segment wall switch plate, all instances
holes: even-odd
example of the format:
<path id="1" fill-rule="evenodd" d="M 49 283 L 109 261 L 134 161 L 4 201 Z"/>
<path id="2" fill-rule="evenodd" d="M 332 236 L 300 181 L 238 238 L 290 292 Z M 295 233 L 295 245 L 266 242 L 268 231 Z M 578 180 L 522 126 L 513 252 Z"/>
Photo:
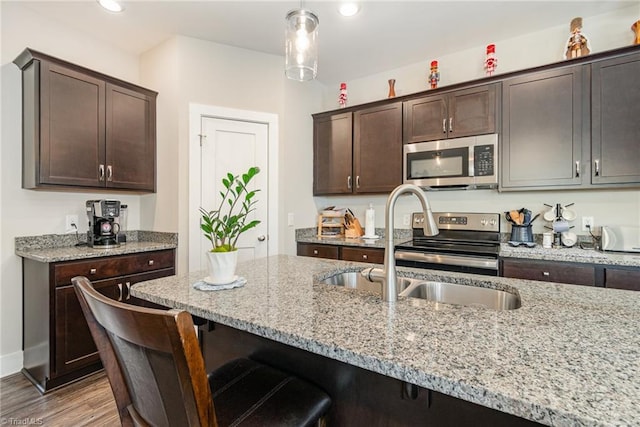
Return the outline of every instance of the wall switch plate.
<path id="1" fill-rule="evenodd" d="M 403 217 L 403 225 L 406 226 L 410 226 L 411 224 L 411 214 L 404 214 Z"/>
<path id="2" fill-rule="evenodd" d="M 288 213 L 287 222 L 288 226 L 290 227 L 294 226 L 294 213 Z"/>
<path id="3" fill-rule="evenodd" d="M 78 215 L 74 214 L 67 214 L 65 218 L 65 232 L 68 233 L 74 232 L 78 230 Z"/>
<path id="4" fill-rule="evenodd" d="M 589 228 L 587 228 L 588 225 L 593 232 L 594 222 L 594 217 L 590 216 L 585 216 L 583 217 L 582 218 L 582 231 L 589 231 Z"/>

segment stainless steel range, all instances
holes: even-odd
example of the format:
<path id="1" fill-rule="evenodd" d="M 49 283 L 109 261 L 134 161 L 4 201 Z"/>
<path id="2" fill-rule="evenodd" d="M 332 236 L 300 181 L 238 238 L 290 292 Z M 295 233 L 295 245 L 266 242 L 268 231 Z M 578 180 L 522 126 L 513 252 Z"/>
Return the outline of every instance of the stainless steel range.
<path id="1" fill-rule="evenodd" d="M 395 246 L 395 253 L 396 265 L 401 266 L 442 270 L 497 276 L 499 272 L 498 258 L 500 243 L 500 214 L 494 213 L 434 213 L 433 215 L 440 232 L 437 236 L 424 237 L 423 226 L 424 218 L 423 213 L 413 213 L 412 218 L 413 239 L 407 242 Z"/>

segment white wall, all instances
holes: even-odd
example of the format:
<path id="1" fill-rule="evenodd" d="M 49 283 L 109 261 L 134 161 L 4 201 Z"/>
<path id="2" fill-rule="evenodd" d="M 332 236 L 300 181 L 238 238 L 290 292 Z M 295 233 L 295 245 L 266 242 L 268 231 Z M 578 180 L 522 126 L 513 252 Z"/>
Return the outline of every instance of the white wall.
<path id="1" fill-rule="evenodd" d="M 476 191 L 430 192 L 429 197 L 435 211 L 501 212 L 525 206 L 535 212 L 545 209 L 543 203 L 574 203 L 578 216 L 576 224 L 581 224 L 581 216 L 594 216 L 596 225 L 611 224 L 629 224 L 640 225 L 640 190 L 619 190 L 559 191 L 500 193 L 496 191 L 481 190 Z M 457 52 L 438 58 L 427 58 L 423 62 L 347 82 L 350 106 L 386 98 L 388 90 L 387 79 L 396 78 L 395 88 L 397 96 L 428 90 L 427 77 L 431 60 L 438 59 L 441 76 L 440 87 L 485 77 L 483 66 L 486 45 L 479 45 L 473 49 Z M 561 61 L 563 48 L 568 36 L 569 23 L 535 33 L 522 35 L 507 40 L 495 41 L 499 73 L 503 73 Z M 633 33 L 630 29 L 631 24 L 640 16 L 640 5 L 635 5 L 615 12 L 583 19 L 583 31 L 589 38 L 592 51 L 599 52 L 629 45 L 633 42 Z M 317 209 L 329 205 L 349 206 L 361 220 L 370 201 L 376 209 L 376 227 L 383 227 L 385 196 L 359 197 L 319 197 L 315 199 Z M 403 215 L 420 209 L 416 198 L 408 197 L 397 204 L 396 226 L 403 227 Z M 339 82 L 327 86 L 324 93 L 323 110 L 336 110 Z M 543 232 L 544 220 L 534 223 L 534 233 Z M 502 229 L 507 232 L 509 228 L 503 217 Z M 578 234 L 587 234 L 578 230 Z M 307 226 L 314 226 L 310 221 Z"/>
<path id="2" fill-rule="evenodd" d="M 137 57 L 120 51 L 108 45 L 47 20 L 16 2 L 1 2 L 1 55 L 0 70 L 2 98 L 0 156 L 1 161 L 0 214 L 2 229 L 0 237 L 0 326 L 0 376 L 22 369 L 22 284 L 21 259 L 14 254 L 14 237 L 22 236 L 65 233 L 64 220 L 66 214 L 77 214 L 81 220 L 79 226 L 80 232 L 87 232 L 85 207 L 85 200 L 104 197 L 117 198 L 130 205 L 129 228 L 139 229 L 140 196 L 89 192 L 42 192 L 21 189 L 21 75 L 19 69 L 11 62 L 27 47 L 136 83 L 139 79 L 139 65 Z"/>

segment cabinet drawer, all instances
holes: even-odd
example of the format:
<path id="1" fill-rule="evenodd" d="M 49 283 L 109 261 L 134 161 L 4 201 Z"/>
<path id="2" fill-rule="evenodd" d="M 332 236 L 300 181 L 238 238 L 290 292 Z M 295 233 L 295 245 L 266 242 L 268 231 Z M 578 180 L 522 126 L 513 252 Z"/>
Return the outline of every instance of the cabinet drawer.
<path id="1" fill-rule="evenodd" d="M 79 275 L 88 277 L 91 281 L 161 269 L 174 267 L 175 259 L 174 250 L 165 250 L 110 257 L 98 258 L 81 261 L 74 261 L 54 264 L 55 278 L 56 286 L 64 286 L 70 284 L 71 278 Z"/>
<path id="2" fill-rule="evenodd" d="M 619 269 L 605 268 L 605 287 L 610 288 L 622 289 L 640 291 L 640 269 L 634 270 Z"/>
<path id="3" fill-rule="evenodd" d="M 362 248 L 342 247 L 341 260 L 354 261 L 376 263 L 380 264 L 384 263 L 384 249 L 366 249 Z"/>
<path id="4" fill-rule="evenodd" d="M 565 283 L 582 285 L 595 286 L 595 269 L 591 266 L 581 266 L 565 263 L 534 261 L 512 260 L 503 260 L 503 276 L 505 277 L 544 281 L 548 282 Z"/>
<path id="5" fill-rule="evenodd" d="M 297 254 L 300 256 L 306 256 L 323 258 L 334 259 L 339 259 L 339 247 L 330 245 L 313 244 L 297 243 Z"/>

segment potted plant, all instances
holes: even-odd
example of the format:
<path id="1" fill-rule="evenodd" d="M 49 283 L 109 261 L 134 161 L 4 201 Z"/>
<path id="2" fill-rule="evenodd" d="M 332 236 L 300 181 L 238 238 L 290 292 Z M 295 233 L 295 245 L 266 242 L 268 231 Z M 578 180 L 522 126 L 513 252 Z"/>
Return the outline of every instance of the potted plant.
<path id="1" fill-rule="evenodd" d="M 219 192 L 222 199 L 217 209 L 208 211 L 201 207 L 201 229 L 204 235 L 212 243 L 212 249 L 207 252 L 209 269 L 209 275 L 204 281 L 216 284 L 230 283 L 234 280 L 238 250 L 236 246 L 238 239 L 242 233 L 257 226 L 261 221 L 257 220 L 249 220 L 249 214 L 254 211 L 257 201 L 255 197 L 258 190 L 249 190 L 248 186 L 251 181 L 260 171 L 258 167 L 250 167 L 247 172 L 240 176 L 229 173 L 221 180 L 225 190 Z"/>

